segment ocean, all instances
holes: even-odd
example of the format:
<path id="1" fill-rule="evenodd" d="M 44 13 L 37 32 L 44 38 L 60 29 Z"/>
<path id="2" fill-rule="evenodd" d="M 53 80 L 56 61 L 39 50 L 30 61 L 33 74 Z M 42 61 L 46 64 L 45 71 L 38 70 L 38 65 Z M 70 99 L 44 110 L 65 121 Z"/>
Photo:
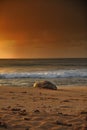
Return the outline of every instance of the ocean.
<path id="1" fill-rule="evenodd" d="M 54 83 L 58 86 L 79 86 L 83 85 L 83 86 L 87 85 L 87 58 L 66 58 L 62 59 L 0 59 L 0 86 L 26 86 L 32 87 L 34 83 L 34 82 L 39 81 L 48 80 Z"/>

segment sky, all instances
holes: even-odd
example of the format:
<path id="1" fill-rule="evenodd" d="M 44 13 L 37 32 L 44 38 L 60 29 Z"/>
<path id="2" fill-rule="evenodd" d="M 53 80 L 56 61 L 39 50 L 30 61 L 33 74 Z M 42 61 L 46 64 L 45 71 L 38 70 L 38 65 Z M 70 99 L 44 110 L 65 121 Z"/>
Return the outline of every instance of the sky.
<path id="1" fill-rule="evenodd" d="M 87 34 L 86 17 L 87 17 L 86 13 L 87 9 L 87 2 L 84 0 L 0 0 L 0 58 L 87 58 Z"/>

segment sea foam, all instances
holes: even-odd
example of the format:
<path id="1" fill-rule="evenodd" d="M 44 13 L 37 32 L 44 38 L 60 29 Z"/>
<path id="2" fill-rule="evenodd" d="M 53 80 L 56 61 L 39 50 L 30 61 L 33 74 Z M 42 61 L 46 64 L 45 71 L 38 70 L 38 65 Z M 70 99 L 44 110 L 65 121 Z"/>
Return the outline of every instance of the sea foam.
<path id="1" fill-rule="evenodd" d="M 6 79 L 21 78 L 68 78 L 72 77 L 75 78 L 76 77 L 87 78 L 87 69 L 77 69 L 73 70 L 62 70 L 48 71 L 42 71 L 28 72 L 20 72 L 6 73 L 1 73 L 0 75 L 0 79 Z"/>

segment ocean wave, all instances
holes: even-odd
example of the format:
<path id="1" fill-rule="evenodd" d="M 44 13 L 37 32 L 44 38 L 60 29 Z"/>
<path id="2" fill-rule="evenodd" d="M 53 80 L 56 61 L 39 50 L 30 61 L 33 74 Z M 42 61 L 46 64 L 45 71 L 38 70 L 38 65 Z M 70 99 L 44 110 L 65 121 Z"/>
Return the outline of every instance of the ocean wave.
<path id="1" fill-rule="evenodd" d="M 87 69 L 81 69 L 83 70 L 79 69 L 77 70 L 59 70 L 55 71 L 57 70 L 53 71 L 43 71 L 29 72 L 23 72 L 17 73 L 19 72 L 9 73 L 1 73 L 0 75 L 0 79 L 6 79 L 21 78 L 66 78 L 75 77 L 79 77 L 86 78 L 87 76 Z"/>

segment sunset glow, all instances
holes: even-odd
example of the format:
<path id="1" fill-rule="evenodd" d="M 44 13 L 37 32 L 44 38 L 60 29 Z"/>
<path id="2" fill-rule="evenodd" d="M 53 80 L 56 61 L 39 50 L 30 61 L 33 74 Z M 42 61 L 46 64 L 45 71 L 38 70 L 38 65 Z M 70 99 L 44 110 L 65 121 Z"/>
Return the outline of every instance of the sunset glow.
<path id="1" fill-rule="evenodd" d="M 22 1 L 18 0 L 14 1 L 8 0 L 6 1 L 0 1 L 0 58 L 49 58 L 78 57 L 87 57 L 87 37 L 86 16 L 86 6 L 83 1 L 75 2 L 76 1 L 68 2 L 60 2 L 51 0 L 47 2 L 43 0 L 41 1 L 37 0 L 37 3 L 35 0 L 29 1 Z"/>
<path id="2" fill-rule="evenodd" d="M 14 49 L 15 45 L 14 41 L 8 40 L 0 40 L 0 58 L 14 58 Z"/>

